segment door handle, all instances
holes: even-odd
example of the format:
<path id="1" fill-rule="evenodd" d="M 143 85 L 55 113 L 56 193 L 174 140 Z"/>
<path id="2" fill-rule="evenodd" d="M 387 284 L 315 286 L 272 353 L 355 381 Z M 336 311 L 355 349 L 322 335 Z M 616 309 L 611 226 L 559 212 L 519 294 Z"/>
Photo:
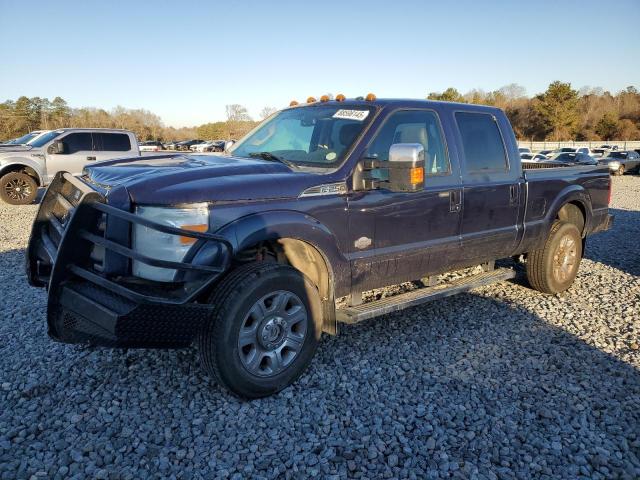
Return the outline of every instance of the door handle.
<path id="1" fill-rule="evenodd" d="M 96 157 L 94 156 L 88 156 L 85 158 L 89 161 L 95 161 L 96 159 Z"/>
<path id="2" fill-rule="evenodd" d="M 518 185 L 514 184 L 513 184 L 511 185 L 510 186 L 510 205 L 517 205 L 518 201 Z"/>
<path id="3" fill-rule="evenodd" d="M 459 190 L 454 190 L 450 191 L 450 212 L 455 213 L 460 212 L 461 208 L 461 194 Z"/>

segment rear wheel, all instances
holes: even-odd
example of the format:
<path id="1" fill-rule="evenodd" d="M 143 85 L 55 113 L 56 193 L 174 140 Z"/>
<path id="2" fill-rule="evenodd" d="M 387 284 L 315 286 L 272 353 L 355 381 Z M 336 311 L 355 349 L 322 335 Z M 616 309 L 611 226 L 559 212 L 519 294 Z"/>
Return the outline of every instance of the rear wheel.
<path id="1" fill-rule="evenodd" d="M 320 299 L 316 287 L 302 273 L 286 265 L 269 263 L 243 266 L 234 271 L 218 285 L 209 302 L 216 306 L 213 318 L 200 335 L 199 344 L 201 359 L 206 370 L 218 379 L 219 383 L 241 397 L 256 398 L 276 393 L 292 383 L 308 366 L 316 350 L 320 335 L 319 323 L 321 316 Z"/>
<path id="2" fill-rule="evenodd" d="M 574 224 L 562 221 L 556 221 L 552 227 L 544 247 L 529 253 L 527 257 L 526 271 L 529 282 L 533 288 L 542 292 L 554 294 L 567 290 L 573 283 L 577 274 L 582 256 L 582 241 L 579 230 Z"/>
<path id="3" fill-rule="evenodd" d="M 37 193 L 37 183 L 32 177 L 25 173 L 21 172 L 10 172 L 0 178 L 0 198 L 7 203 L 14 205 L 19 205 L 30 204 L 35 200 Z"/>

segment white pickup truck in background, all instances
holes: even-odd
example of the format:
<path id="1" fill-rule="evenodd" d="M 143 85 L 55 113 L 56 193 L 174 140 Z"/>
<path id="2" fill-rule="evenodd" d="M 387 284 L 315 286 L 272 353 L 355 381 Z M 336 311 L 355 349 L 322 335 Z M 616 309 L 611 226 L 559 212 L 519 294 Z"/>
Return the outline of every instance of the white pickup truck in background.
<path id="1" fill-rule="evenodd" d="M 46 187 L 58 171 L 66 171 L 79 176 L 85 165 L 98 161 L 122 157 L 141 156 L 136 137 L 132 132 L 118 129 L 64 128 L 41 134 L 25 145 L 17 145 L 13 147 L 5 147 L 0 150 L 0 199 L 14 205 L 31 203 L 35 200 L 38 187 Z"/>

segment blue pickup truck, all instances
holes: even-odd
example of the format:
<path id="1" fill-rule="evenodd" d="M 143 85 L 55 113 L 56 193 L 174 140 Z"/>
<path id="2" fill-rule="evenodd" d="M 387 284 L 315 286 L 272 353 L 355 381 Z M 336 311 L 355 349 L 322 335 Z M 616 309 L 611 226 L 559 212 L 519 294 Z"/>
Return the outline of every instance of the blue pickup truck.
<path id="1" fill-rule="evenodd" d="M 525 262 L 528 281 L 534 289 L 551 294 L 566 290 L 574 282 L 589 234 L 608 229 L 613 219 L 608 210 L 612 184 L 606 167 L 535 163 L 522 167 L 515 137 L 504 112 L 493 107 L 418 100 L 385 100 L 368 97 L 310 100 L 275 113 L 221 156 L 171 154 L 106 161 L 85 168 L 81 177 L 60 172 L 46 191 L 33 226 L 27 253 L 27 272 L 31 285 L 48 288 L 48 334 L 57 341 L 117 347 L 180 348 L 197 343 L 204 368 L 231 391 L 247 399 L 273 394 L 293 382 L 311 361 L 322 333 L 337 334 L 339 323 L 355 323 L 515 276 L 512 262 L 496 269 L 495 260 L 515 258 Z M 363 291 L 412 281 L 418 287 L 395 296 L 363 302 Z M 446 283 L 440 274 L 472 266 L 478 272 Z"/>

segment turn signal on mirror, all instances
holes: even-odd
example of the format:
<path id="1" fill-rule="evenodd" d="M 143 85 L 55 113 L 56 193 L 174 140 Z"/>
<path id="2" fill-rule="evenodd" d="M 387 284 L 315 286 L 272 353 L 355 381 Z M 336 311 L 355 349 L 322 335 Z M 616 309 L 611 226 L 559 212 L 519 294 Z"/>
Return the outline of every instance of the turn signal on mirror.
<path id="1" fill-rule="evenodd" d="M 414 167 L 416 168 L 411 168 L 410 175 L 410 181 L 412 185 L 421 184 L 424 180 L 424 168 L 422 167 Z"/>

